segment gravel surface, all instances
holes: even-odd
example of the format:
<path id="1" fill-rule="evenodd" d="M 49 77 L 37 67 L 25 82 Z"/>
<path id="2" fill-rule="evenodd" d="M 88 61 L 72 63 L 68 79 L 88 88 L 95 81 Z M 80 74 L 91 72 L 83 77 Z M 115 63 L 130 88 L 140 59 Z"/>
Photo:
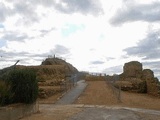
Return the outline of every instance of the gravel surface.
<path id="1" fill-rule="evenodd" d="M 81 112 L 78 114 L 69 119 L 70 120 L 142 120 L 141 118 L 132 111 L 123 109 L 113 109 L 97 108 L 87 108 L 82 112 Z"/>
<path id="2" fill-rule="evenodd" d="M 160 111 L 152 111 L 145 109 L 134 109 L 119 107 L 110 107 L 103 105 L 99 106 L 95 105 L 78 105 L 74 104 L 70 105 L 63 105 L 45 104 L 40 104 L 40 112 L 36 114 L 31 114 L 33 115 L 20 119 L 23 120 L 160 120 Z"/>
<path id="3" fill-rule="evenodd" d="M 125 92 L 121 91 L 121 102 L 119 102 L 113 91 L 111 86 L 109 85 L 104 81 L 87 81 L 88 86 L 78 99 L 73 103 L 78 104 L 95 105 L 103 105 L 114 106 L 118 106 L 134 108 L 142 108 L 156 110 L 160 110 L 160 98 L 155 97 L 147 94 L 143 94 L 135 93 Z"/>
<path id="4" fill-rule="evenodd" d="M 77 86 L 64 95 L 56 104 L 39 104 L 40 112 L 24 118 L 21 120 L 160 120 L 160 99 L 146 95 L 140 94 L 128 93 L 122 92 L 122 103 L 119 103 L 116 98 L 113 94 L 113 92 L 109 86 L 103 81 L 96 81 L 92 82 L 78 81 Z M 148 108 L 146 109 L 138 109 L 140 108 Z M 79 100 L 76 100 L 78 97 L 79 96 Z M 89 86 L 86 88 L 87 84 Z M 153 110 L 148 110 L 150 109 L 155 109 Z M 70 104 L 73 103 L 74 101 L 74 104 Z"/>

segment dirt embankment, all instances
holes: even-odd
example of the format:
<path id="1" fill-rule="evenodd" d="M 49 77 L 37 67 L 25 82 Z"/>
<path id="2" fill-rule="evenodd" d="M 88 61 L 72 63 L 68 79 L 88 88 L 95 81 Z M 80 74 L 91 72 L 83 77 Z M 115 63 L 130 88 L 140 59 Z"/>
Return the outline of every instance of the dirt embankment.
<path id="1" fill-rule="evenodd" d="M 54 57 L 52 58 L 47 58 L 43 61 L 41 65 L 35 66 L 28 66 L 18 65 L 14 67 L 17 69 L 30 69 L 35 71 L 36 73 L 36 77 L 38 81 L 39 91 L 39 98 L 44 99 L 48 98 L 52 96 L 55 98 L 56 96 L 60 96 L 61 92 L 62 92 L 61 85 L 66 79 L 66 75 L 74 74 L 78 73 L 78 71 L 74 66 L 62 59 L 60 58 Z M 12 68 L 8 68 L 1 71 L 0 72 L 1 73 L 6 73 L 13 69 Z"/>

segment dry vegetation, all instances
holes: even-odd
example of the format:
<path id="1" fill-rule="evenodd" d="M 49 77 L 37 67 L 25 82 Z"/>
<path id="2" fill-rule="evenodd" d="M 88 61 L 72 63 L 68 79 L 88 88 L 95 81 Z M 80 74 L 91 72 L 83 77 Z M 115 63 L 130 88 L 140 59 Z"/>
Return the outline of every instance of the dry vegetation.
<path id="1" fill-rule="evenodd" d="M 88 85 L 84 92 L 79 97 L 74 103 L 75 104 L 96 105 L 117 106 L 139 108 L 151 109 L 156 110 L 160 110 L 160 98 L 154 97 L 150 95 L 146 94 L 142 94 L 127 92 L 122 91 L 120 92 L 121 94 L 120 101 L 118 100 L 112 85 L 105 81 L 107 79 L 102 76 L 92 76 L 88 75 L 85 79 Z M 36 72 L 37 70 L 37 76 L 39 80 L 39 84 L 40 92 L 43 93 L 43 97 L 46 99 L 38 99 L 39 103 L 50 103 L 54 104 L 62 95 L 62 93 L 60 90 L 60 82 L 65 78 L 66 70 L 65 72 L 66 67 L 64 64 L 62 65 L 48 65 L 34 66 L 30 66 L 30 68 L 35 69 Z M 46 120 L 54 119 L 59 120 L 63 120 L 68 118 L 73 115 L 78 113 L 84 109 L 80 108 L 76 108 L 69 106 L 70 107 L 65 106 L 61 106 L 59 109 L 59 106 L 49 107 L 50 105 L 48 107 L 43 110 L 40 114 L 36 114 L 32 116 L 31 118 L 35 119 Z M 153 119 L 153 116 L 148 115 L 147 118 L 149 118 Z M 144 117 L 145 115 L 138 113 L 137 114 Z M 30 119 L 30 117 L 23 119 Z"/>
<path id="2" fill-rule="evenodd" d="M 27 68 L 32 69 L 36 72 L 37 76 L 38 83 L 39 89 L 39 95 L 40 101 L 44 101 L 43 99 L 49 98 L 49 97 L 53 96 L 55 99 L 56 101 L 57 94 L 59 97 L 61 93 L 60 84 L 62 81 L 63 79 L 64 81 L 66 71 L 65 70 L 65 65 L 41 65 L 39 66 L 16 66 L 16 68 L 21 69 Z"/>
<path id="3" fill-rule="evenodd" d="M 156 110 L 160 110 L 160 99 L 146 94 L 142 94 L 126 92 L 121 92 L 121 102 L 118 101 L 111 86 L 111 84 L 107 83 L 102 76 L 97 76 L 93 78 L 93 76 L 89 76 L 85 79 L 88 84 L 87 88 L 85 90 L 81 95 L 74 103 L 75 104 L 97 105 L 116 106 L 140 108 L 152 109 Z M 62 120 L 69 119 L 70 117 L 79 113 L 84 110 L 85 110 L 85 108 L 77 107 L 72 107 L 72 105 L 67 105 L 63 106 L 58 105 L 57 107 L 55 104 L 54 108 L 52 105 L 44 105 L 42 104 L 41 111 L 43 111 L 39 114 L 36 114 L 29 117 L 22 119 L 25 120 L 31 119 L 48 120 L 53 120 L 51 119 Z M 61 95 L 60 93 L 45 99 L 41 99 L 40 103 L 50 103 L 55 103 L 57 100 Z M 142 118 L 149 120 L 157 119 L 158 120 L 159 118 L 159 116 L 152 115 L 150 114 L 146 114 L 139 112 L 135 112 L 135 114 L 136 114 Z"/>
<path id="4" fill-rule="evenodd" d="M 160 98 L 156 97 L 146 94 L 134 93 L 121 91 L 121 103 L 117 98 L 110 84 L 108 84 L 102 76 L 98 76 L 92 77 L 94 76 L 89 76 L 85 78 L 88 85 L 84 92 L 81 95 L 74 103 L 74 104 L 78 104 L 95 105 L 101 105 L 116 106 L 133 107 L 138 108 L 142 108 L 151 109 L 160 110 Z M 42 99 L 41 98 L 40 103 L 54 103 L 61 97 L 61 93 L 58 93 L 46 99 Z"/>
<path id="5" fill-rule="evenodd" d="M 29 68 L 35 70 L 37 73 L 37 77 L 38 81 L 43 82 L 45 82 L 47 80 L 54 80 L 52 79 L 57 80 L 64 79 L 65 70 L 64 69 L 65 66 L 63 65 L 42 65 L 38 66 L 18 66 L 16 67 L 20 69 Z"/>
<path id="6" fill-rule="evenodd" d="M 154 97 L 150 95 L 146 94 L 142 94 L 126 92 L 121 91 L 121 102 L 118 101 L 117 98 L 114 93 L 111 86 L 104 81 L 87 81 L 88 85 L 88 86 L 84 92 L 75 102 L 77 104 L 82 104 L 99 105 L 103 105 L 116 106 L 133 107 L 138 108 L 142 108 L 151 109 L 160 110 L 160 98 Z"/>
<path id="7" fill-rule="evenodd" d="M 112 89 L 104 82 L 106 81 L 87 81 L 88 85 L 86 89 L 78 99 L 75 103 L 78 104 L 82 104 L 97 105 L 116 105 L 118 101 L 117 100 L 113 93 Z"/>

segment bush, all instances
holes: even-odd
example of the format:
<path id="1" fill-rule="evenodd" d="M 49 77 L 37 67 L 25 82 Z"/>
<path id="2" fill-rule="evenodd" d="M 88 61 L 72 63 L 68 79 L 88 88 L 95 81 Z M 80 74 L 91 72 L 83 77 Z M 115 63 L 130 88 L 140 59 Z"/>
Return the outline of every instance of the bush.
<path id="1" fill-rule="evenodd" d="M 3 81 L 0 81 L 0 104 L 1 106 L 9 104 L 13 101 L 10 100 L 12 100 L 13 94 L 12 94 L 10 85 Z"/>
<path id="2" fill-rule="evenodd" d="M 138 93 L 147 93 L 147 86 L 146 81 L 144 81 L 139 84 L 139 89 Z"/>
<path id="3" fill-rule="evenodd" d="M 12 93 L 14 93 L 13 100 L 14 103 L 19 103 L 17 102 L 24 103 L 31 103 L 35 102 L 38 96 L 38 83 L 36 79 L 36 74 L 33 70 L 29 69 L 16 69 L 18 70 L 14 70 L 10 72 L 9 77 L 8 76 L 9 82 L 10 82 L 12 87 L 11 88 Z"/>

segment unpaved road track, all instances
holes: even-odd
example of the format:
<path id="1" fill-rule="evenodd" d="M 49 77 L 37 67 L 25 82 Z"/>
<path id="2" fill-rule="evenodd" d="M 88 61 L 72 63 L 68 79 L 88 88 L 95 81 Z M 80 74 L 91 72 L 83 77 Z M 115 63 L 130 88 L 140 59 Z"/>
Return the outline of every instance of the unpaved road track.
<path id="1" fill-rule="evenodd" d="M 93 105 L 78 105 L 74 104 L 70 105 L 61 105 L 45 104 L 41 104 L 40 107 L 40 113 L 33 114 L 33 115 L 22 118 L 22 120 L 160 120 L 160 111 L 155 111 L 144 109 L 134 109 L 119 107 L 110 107 L 103 105 L 99 106 Z"/>
<path id="2" fill-rule="evenodd" d="M 63 99 L 63 102 L 57 102 L 56 104 L 40 104 L 39 106 L 40 112 L 24 118 L 21 120 L 160 120 L 160 99 L 159 99 L 145 95 L 138 94 L 122 93 L 122 103 L 118 103 L 118 102 L 113 94 L 113 92 L 110 87 L 106 85 L 104 81 L 99 81 L 95 82 L 87 82 L 88 85 L 84 92 L 81 95 L 74 103 L 75 104 L 70 104 L 66 105 L 66 102 L 68 102 L 68 97 L 71 92 L 71 96 L 75 99 L 74 95 L 75 95 L 73 92 L 75 88 L 68 93 L 68 96 L 67 93 Z M 141 107 L 142 108 L 148 108 L 146 109 L 137 109 Z M 156 109 L 154 110 L 148 110 L 150 109 Z M 81 92 L 83 91 L 81 88 Z M 73 100 L 70 101 L 73 102 Z"/>
<path id="3" fill-rule="evenodd" d="M 69 120 L 160 120 L 160 112 L 158 111 L 153 111 L 153 112 L 142 109 L 140 110 L 144 112 L 139 112 L 138 109 L 134 110 L 129 109 L 131 108 L 114 107 L 97 106 L 93 106 L 95 107 L 86 108 L 81 112 L 71 117 Z"/>
<path id="4" fill-rule="evenodd" d="M 114 106 L 128 107 L 135 108 L 143 108 L 147 109 L 160 110 L 160 98 L 155 97 L 145 94 L 132 93 L 126 92 L 121 92 L 121 102 L 118 101 L 116 96 L 115 96 L 113 91 L 111 87 L 104 81 L 87 81 L 88 86 L 87 87 L 83 93 L 81 95 L 74 103 L 77 104 L 101 105 Z"/>

